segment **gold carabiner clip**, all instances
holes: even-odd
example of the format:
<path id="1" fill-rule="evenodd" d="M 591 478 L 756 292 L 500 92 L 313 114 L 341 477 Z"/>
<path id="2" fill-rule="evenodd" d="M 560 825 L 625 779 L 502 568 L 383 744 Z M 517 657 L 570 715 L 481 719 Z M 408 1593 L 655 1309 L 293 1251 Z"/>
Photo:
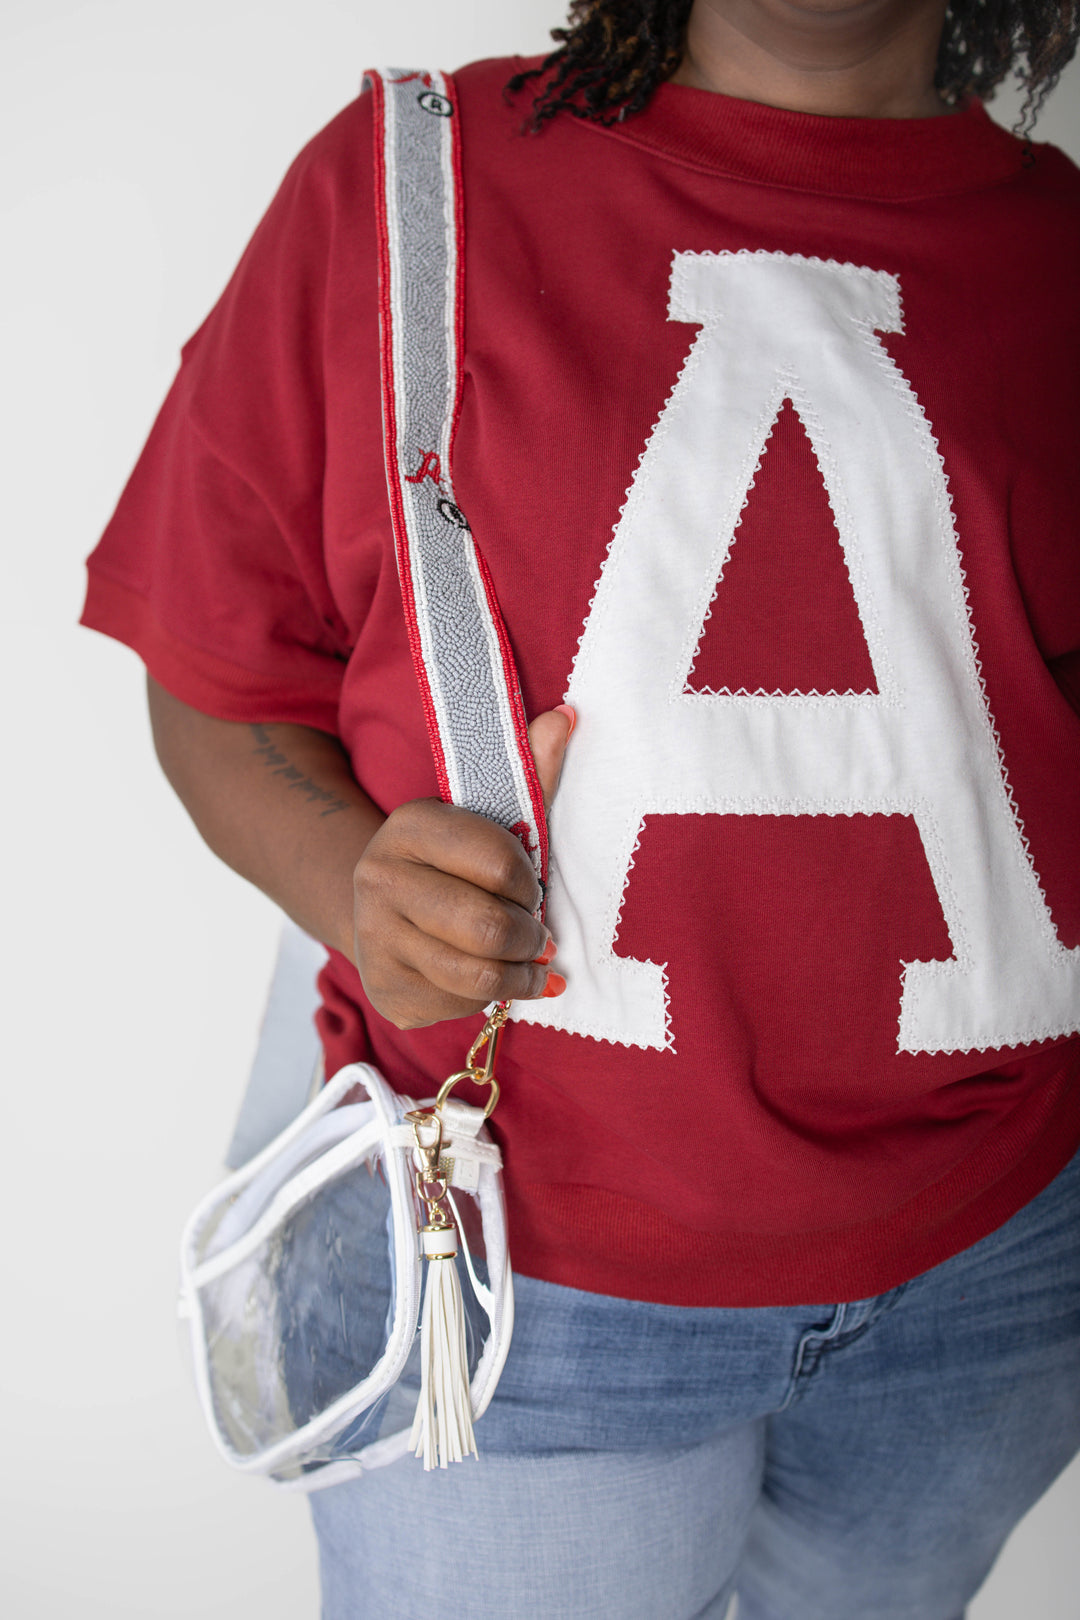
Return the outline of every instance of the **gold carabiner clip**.
<path id="1" fill-rule="evenodd" d="M 440 1110 L 450 1093 L 459 1082 L 467 1080 L 479 1086 L 487 1086 L 490 1092 L 484 1110 L 484 1119 L 489 1118 L 498 1103 L 500 1090 L 494 1071 L 495 1058 L 499 1035 L 508 1018 L 509 1002 L 500 1002 L 494 1008 L 469 1050 L 464 1068 L 448 1077 L 438 1092 L 435 1107 Z M 479 1055 L 486 1045 L 487 1049 L 483 1068 L 479 1064 Z"/>

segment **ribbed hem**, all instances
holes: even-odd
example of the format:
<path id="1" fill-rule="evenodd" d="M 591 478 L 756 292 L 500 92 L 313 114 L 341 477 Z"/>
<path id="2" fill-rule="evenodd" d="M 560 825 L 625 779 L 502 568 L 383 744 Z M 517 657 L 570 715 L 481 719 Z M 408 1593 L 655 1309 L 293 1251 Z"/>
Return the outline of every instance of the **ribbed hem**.
<path id="1" fill-rule="evenodd" d="M 133 588 L 94 569 L 89 572 L 88 591 L 80 623 L 120 641 L 138 654 L 155 680 L 176 697 L 199 711 L 219 718 L 244 722 L 277 722 L 302 724 L 337 735 L 339 683 L 321 692 L 310 687 L 298 693 L 296 672 L 277 677 L 248 669 L 180 641 L 161 625 L 149 600 Z"/>
<path id="2" fill-rule="evenodd" d="M 787 110 L 681 85 L 663 84 L 644 112 L 615 127 L 581 124 L 636 146 L 733 179 L 802 191 L 869 200 L 901 201 L 964 192 L 1012 178 L 1022 170 L 1024 143 L 998 126 L 975 99 L 953 114 L 926 118 L 836 118 Z"/>
<path id="3" fill-rule="evenodd" d="M 879 1295 L 944 1261 L 990 1234 L 1039 1194 L 1068 1163 L 1080 1145 L 1080 1087 L 1076 1082 L 1076 1058 L 1073 1052 L 1063 1072 L 1027 1099 L 1021 1120 L 1011 1119 L 979 1151 L 942 1179 L 887 1216 L 859 1224 L 796 1234 L 699 1231 L 682 1226 L 657 1209 L 638 1200 L 599 1188 L 561 1184 L 507 1184 L 513 1269 L 542 1280 L 601 1294 L 683 1306 L 757 1307 L 836 1303 Z M 1028 1141 L 1018 1158 L 1001 1167 L 1019 1137 Z"/>

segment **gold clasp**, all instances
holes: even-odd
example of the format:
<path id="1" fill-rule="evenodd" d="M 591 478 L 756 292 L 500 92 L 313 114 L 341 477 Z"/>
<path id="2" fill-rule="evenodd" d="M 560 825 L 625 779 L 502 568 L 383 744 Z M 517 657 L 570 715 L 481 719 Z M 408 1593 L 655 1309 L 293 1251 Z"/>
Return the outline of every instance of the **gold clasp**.
<path id="1" fill-rule="evenodd" d="M 499 1002 L 494 1009 L 468 1051 L 465 1068 L 448 1077 L 438 1092 L 435 1107 L 440 1110 L 450 1093 L 459 1082 L 467 1080 L 479 1086 L 487 1086 L 490 1092 L 484 1110 L 485 1119 L 490 1117 L 498 1102 L 500 1089 L 494 1073 L 494 1066 L 499 1034 L 509 1015 L 509 1002 Z M 479 1065 L 479 1057 L 486 1044 L 487 1049 L 483 1066 Z"/>
<path id="2" fill-rule="evenodd" d="M 417 1197 L 426 1206 L 428 1223 L 443 1229 L 451 1224 L 442 1203 L 447 1191 L 447 1179 L 440 1168 L 443 1139 L 442 1121 L 436 1109 L 426 1108 L 407 1112 L 404 1119 L 413 1126 L 416 1156 L 420 1163 L 413 1174 Z"/>
<path id="3" fill-rule="evenodd" d="M 441 1109 L 454 1087 L 463 1079 L 490 1089 L 483 1117 L 489 1118 L 499 1099 L 499 1086 L 494 1073 L 495 1057 L 499 1034 L 508 1017 L 509 1002 L 497 1004 L 468 1051 L 465 1068 L 451 1075 L 441 1086 L 434 1105 L 409 1111 L 403 1117 L 412 1126 L 415 1145 L 414 1184 L 417 1198 L 427 1211 L 427 1225 L 421 1228 L 422 1233 L 446 1232 L 453 1228 L 454 1223 L 443 1202 L 446 1197 L 452 1168 L 451 1161 L 442 1162 L 443 1132 Z M 450 1255 L 427 1253 L 428 1258 L 445 1259 Z M 486 1045 L 487 1050 L 482 1068 L 478 1059 Z"/>

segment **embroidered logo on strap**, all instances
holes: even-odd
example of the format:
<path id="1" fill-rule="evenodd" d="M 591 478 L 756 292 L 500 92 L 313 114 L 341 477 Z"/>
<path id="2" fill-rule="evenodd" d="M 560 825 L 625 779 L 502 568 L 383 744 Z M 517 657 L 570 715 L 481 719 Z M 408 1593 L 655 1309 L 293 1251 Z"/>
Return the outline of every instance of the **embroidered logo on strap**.
<path id="1" fill-rule="evenodd" d="M 514 662 L 489 572 L 454 493 L 451 454 L 461 389 L 462 309 L 458 132 L 452 83 L 442 75 L 390 70 L 368 76 L 375 104 L 376 190 L 380 256 L 381 363 L 387 480 L 406 621 L 442 797 L 515 830 L 521 825 L 541 884 L 546 876 L 546 823 Z"/>

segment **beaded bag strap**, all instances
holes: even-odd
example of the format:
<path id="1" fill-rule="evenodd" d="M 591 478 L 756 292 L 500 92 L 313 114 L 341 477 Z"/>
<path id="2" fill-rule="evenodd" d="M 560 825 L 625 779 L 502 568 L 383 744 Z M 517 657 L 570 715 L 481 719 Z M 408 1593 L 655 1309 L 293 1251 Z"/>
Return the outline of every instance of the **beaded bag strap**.
<path id="1" fill-rule="evenodd" d="M 399 575 L 409 638 L 442 798 L 501 823 L 521 839 L 542 882 L 546 879 L 547 839 L 542 795 L 530 749 L 516 668 L 489 570 L 455 494 L 451 461 L 462 392 L 463 238 L 459 111 L 455 85 L 446 74 L 387 68 L 364 76 L 374 99 L 382 391 L 385 464 Z"/>

